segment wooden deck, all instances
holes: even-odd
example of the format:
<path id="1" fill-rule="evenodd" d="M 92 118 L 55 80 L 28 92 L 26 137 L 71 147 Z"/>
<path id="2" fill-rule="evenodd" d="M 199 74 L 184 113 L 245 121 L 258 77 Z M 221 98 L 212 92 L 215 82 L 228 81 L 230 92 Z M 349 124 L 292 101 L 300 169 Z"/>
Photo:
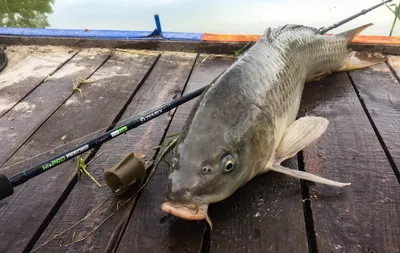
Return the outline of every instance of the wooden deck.
<path id="1" fill-rule="evenodd" d="M 163 161 L 149 183 L 137 198 L 119 197 L 112 194 L 108 187 L 99 187 L 85 174 L 77 181 L 75 159 L 40 175 L 15 189 L 15 194 L 0 202 L 0 252 L 380 252 L 400 252 L 400 56 L 391 56 L 389 62 L 366 69 L 345 73 L 336 73 L 322 80 L 306 85 L 300 113 L 327 117 L 330 123 L 326 132 L 319 140 L 292 159 L 285 162 L 290 168 L 304 170 L 343 182 L 352 182 L 350 186 L 340 189 L 324 185 L 308 183 L 272 172 L 257 177 L 225 200 L 210 206 L 210 215 L 214 225 L 213 231 L 209 230 L 204 221 L 186 221 L 164 214 L 159 206 L 163 203 L 169 165 Z M 76 48 L 49 46 L 8 46 L 9 66 L 0 75 L 0 172 L 9 176 L 94 137 L 87 135 L 101 129 L 98 133 L 106 132 L 114 124 L 207 84 L 232 63 L 234 58 L 204 54 L 152 51 L 122 51 L 100 48 Z M 116 163 L 128 152 L 141 153 L 148 164 L 159 154 L 152 148 L 163 142 L 166 135 L 180 133 L 195 99 L 161 116 L 102 145 L 87 168 L 100 183 L 104 185 L 103 172 Z M 73 89 L 73 82 L 79 82 L 80 77 L 94 82 L 80 85 L 81 92 Z M 53 149 L 52 153 L 42 153 Z"/>

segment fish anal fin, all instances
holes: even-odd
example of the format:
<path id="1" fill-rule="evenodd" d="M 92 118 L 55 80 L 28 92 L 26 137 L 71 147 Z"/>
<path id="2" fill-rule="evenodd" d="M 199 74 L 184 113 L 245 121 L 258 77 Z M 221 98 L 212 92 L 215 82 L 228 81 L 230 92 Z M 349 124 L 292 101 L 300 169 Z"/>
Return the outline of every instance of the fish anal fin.
<path id="1" fill-rule="evenodd" d="M 348 71 L 360 69 L 368 67 L 377 64 L 381 63 L 387 60 L 386 56 L 380 53 L 372 53 L 363 51 L 357 52 L 359 51 L 353 51 L 349 53 L 345 63 L 336 71 Z"/>
<path id="2" fill-rule="evenodd" d="M 329 122 L 326 118 L 320 117 L 310 116 L 306 116 L 298 119 L 286 130 L 279 145 L 276 150 L 275 155 L 275 160 L 274 162 L 279 164 L 283 161 L 295 155 L 300 151 L 313 142 L 320 138 L 325 131 Z"/>
<path id="3" fill-rule="evenodd" d="M 337 34 L 334 36 L 343 37 L 348 41 L 349 44 L 358 34 L 359 34 L 364 30 L 369 27 L 373 25 L 373 23 L 369 23 L 364 25 L 363 25 Z"/>
<path id="4" fill-rule="evenodd" d="M 310 77 L 306 80 L 306 83 L 312 82 L 313 81 L 320 80 L 325 77 L 332 73 L 331 71 L 327 70 L 328 71 L 324 71 L 316 74 Z"/>
<path id="5" fill-rule="evenodd" d="M 288 175 L 297 178 L 310 181 L 313 182 L 320 183 L 333 186 L 341 187 L 346 186 L 352 184 L 350 183 L 343 183 L 324 178 L 307 172 L 287 168 L 278 164 L 271 165 L 268 169 L 279 173 Z"/>

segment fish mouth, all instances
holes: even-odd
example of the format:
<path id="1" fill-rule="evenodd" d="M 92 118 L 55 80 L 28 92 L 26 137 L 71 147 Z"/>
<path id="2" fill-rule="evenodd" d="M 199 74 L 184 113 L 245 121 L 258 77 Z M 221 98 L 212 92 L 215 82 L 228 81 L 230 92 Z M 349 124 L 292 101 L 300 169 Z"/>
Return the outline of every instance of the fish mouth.
<path id="1" fill-rule="evenodd" d="M 168 202 L 163 203 L 161 207 L 161 208 L 164 212 L 185 220 L 201 220 L 205 219 L 210 226 L 211 230 L 212 228 L 212 223 L 209 217 L 207 212 L 208 210 L 208 204 L 197 205 L 197 209 L 194 209 L 184 205 L 178 204 L 171 204 L 173 203 L 166 201 Z"/>

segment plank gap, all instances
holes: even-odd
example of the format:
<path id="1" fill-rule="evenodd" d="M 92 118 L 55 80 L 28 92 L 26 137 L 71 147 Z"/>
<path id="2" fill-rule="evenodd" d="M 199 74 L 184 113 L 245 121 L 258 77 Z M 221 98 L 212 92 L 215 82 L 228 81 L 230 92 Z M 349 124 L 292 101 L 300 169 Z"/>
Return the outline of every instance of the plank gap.
<path id="1" fill-rule="evenodd" d="M 399 83 L 400 85 L 400 78 L 397 73 L 395 69 L 392 67 L 388 61 L 383 62 L 385 63 L 390 70 L 391 72 L 395 77 Z M 348 74 L 351 80 L 353 86 L 354 88 L 354 84 L 353 81 L 350 76 L 348 72 Z M 359 95 L 358 92 L 357 95 Z M 357 93 L 357 90 L 356 91 Z"/>
<path id="2" fill-rule="evenodd" d="M 205 231 L 204 229 L 202 242 L 199 253 L 209 253 L 210 251 L 211 239 L 212 233 L 208 224 L 205 227 Z"/>
<path id="3" fill-rule="evenodd" d="M 365 103 L 363 98 L 362 98 L 358 89 L 355 84 L 353 79 L 349 73 L 350 72 L 346 72 L 347 75 L 356 94 L 365 113 L 372 127 L 387 158 L 396 177 L 399 183 L 400 183 L 400 173 L 393 158 L 388 149 L 380 133 L 379 132 L 377 127 L 368 110 Z M 393 69 L 392 69 L 390 65 L 389 67 L 394 75 L 395 75 L 396 79 L 400 82 L 398 77 Z"/>
<path id="4" fill-rule="evenodd" d="M 37 230 L 27 244 L 27 245 L 23 252 L 31 252 L 33 248 L 54 217 L 65 201 L 77 182 L 78 182 L 77 176 L 76 174 L 67 186 L 64 191 L 60 196 L 60 197 L 56 202 Z"/>
<path id="5" fill-rule="evenodd" d="M 308 182 L 300 179 L 302 197 L 303 205 L 303 209 L 305 225 L 307 240 L 308 247 L 309 253 L 316 253 L 318 252 L 317 247 L 316 237 L 315 233 L 313 216 L 312 211 L 312 206 L 311 208 L 312 203 L 309 192 Z M 304 160 L 303 151 L 300 151 L 297 155 L 298 165 L 298 169 L 305 172 L 305 167 Z"/>
<path id="6" fill-rule="evenodd" d="M 69 100 L 76 92 L 76 91 L 72 93 L 57 107 L 47 118 L 45 118 L 41 124 L 39 124 L 35 131 L 34 131 L 28 136 L 27 137 L 25 141 L 21 143 L 18 148 L 16 148 L 14 152 L 1 164 L 0 163 L 0 168 L 6 164 L 19 150 L 22 146 L 23 147 L 26 143 L 46 122 L 48 120 L 63 106 L 64 106 L 65 102 Z M 112 54 L 109 54 L 101 63 L 86 79 L 88 79 L 92 77 L 110 58 Z M 21 101 L 25 100 L 24 99 L 23 97 L 20 101 Z M 67 61 L 69 61 L 74 57 L 72 57 Z M 14 108 L 10 108 L 10 110 L 8 111 L 10 111 Z M 7 116 L 7 113 L 3 114 Z M 62 65 L 64 65 L 68 62 L 64 62 L 66 63 Z M 19 105 L 17 103 L 15 106 Z"/>
<path id="7" fill-rule="evenodd" d="M 131 103 L 133 99 L 145 82 L 152 71 L 156 65 L 162 54 L 158 54 L 155 60 L 139 83 L 135 90 L 112 122 L 110 126 L 106 131 L 109 131 L 113 129 L 121 119 L 128 107 Z M 132 209 L 129 211 L 127 221 L 126 223 L 122 224 L 122 226 L 116 235 L 113 234 L 113 236 L 116 236 L 116 240 L 115 245 L 110 245 L 106 248 L 109 249 L 113 249 L 113 253 L 116 250 L 120 242 L 133 211 L 137 203 L 136 200 L 133 204 Z M 92 152 L 91 152 L 85 161 L 85 164 L 89 163 L 92 159 L 94 159 L 97 153 L 100 149 L 102 145 L 100 145 L 92 150 L 94 151 Z M 140 193 L 139 191 L 137 198 L 141 197 L 140 196 Z M 110 240 L 111 243 L 114 240 Z M 75 183 L 77 182 L 76 180 Z M 71 190 L 72 192 L 72 187 Z"/>
<path id="8" fill-rule="evenodd" d="M 122 239 L 123 234 L 124 234 L 126 229 L 129 224 L 130 220 L 132 217 L 133 212 L 135 208 L 139 202 L 141 195 L 143 191 L 140 191 L 137 195 L 133 205 L 129 213 L 127 221 L 123 224 L 123 227 L 122 227 L 116 242 L 115 246 L 112 250 L 112 252 L 116 252 Z M 196 54 L 196 56 L 194 60 L 192 65 L 181 92 L 179 97 L 182 97 L 187 87 L 189 81 L 194 69 L 197 60 L 200 54 Z M 174 118 L 176 111 L 177 111 L 175 107 L 173 110 L 172 108 L 172 113 L 170 119 L 158 144 L 158 145 L 162 145 L 165 140 L 166 137 L 169 129 Z M 157 149 L 154 154 L 152 158 L 153 162 L 153 166 L 159 154 L 161 149 Z M 147 180 L 151 171 L 151 167 L 150 169 L 146 171 L 144 182 Z M 151 68 L 148 74 L 149 75 L 151 71 L 156 64 L 158 60 L 161 56 L 161 54 L 159 54 L 154 64 Z M 151 179 L 150 177 L 149 182 Z M 147 79 L 147 74 L 146 77 Z"/>
<path id="9" fill-rule="evenodd" d="M 30 252 L 48 226 L 71 192 L 78 181 L 77 175 L 75 175 L 71 181 L 70 181 L 58 200 L 48 214 L 42 223 L 32 237 L 25 248 L 24 252 Z M 161 55 L 160 53 L 139 83 L 135 89 L 130 97 L 121 109 L 109 126 L 106 131 L 109 131 L 114 128 L 117 123 L 120 119 L 138 91 L 152 71 L 157 62 Z M 86 158 L 85 160 L 85 164 L 89 163 L 95 156 L 97 152 L 103 144 L 101 144 L 97 147 L 93 148 Z M 99 69 L 106 63 L 111 56 L 111 53 L 102 63 L 87 79 L 88 79 Z M 73 57 L 69 58 L 72 59 Z M 57 111 L 56 110 L 53 114 Z"/>
<path id="10" fill-rule="evenodd" d="M 0 114 L 0 117 L 2 117 L 5 115 L 22 101 L 28 96 L 38 87 L 43 83 L 46 78 L 43 78 L 43 79 L 23 96 L 13 105 Z M 71 57 L 70 57 L 58 66 L 54 71 L 49 74 L 49 76 L 51 76 L 53 75 L 65 65 L 73 59 L 82 49 L 80 49 L 73 53 Z"/>
<path id="11" fill-rule="evenodd" d="M 121 118 L 128 107 L 131 103 L 133 99 L 137 93 L 143 85 L 152 71 L 159 60 L 161 56 L 161 54 L 158 54 L 155 60 L 146 73 L 139 83 L 138 85 L 132 94 L 123 107 L 119 112 L 108 129 L 105 131 L 109 131 L 111 130 L 116 126 L 118 122 Z M 100 148 L 100 147 L 101 146 L 97 147 Z"/>

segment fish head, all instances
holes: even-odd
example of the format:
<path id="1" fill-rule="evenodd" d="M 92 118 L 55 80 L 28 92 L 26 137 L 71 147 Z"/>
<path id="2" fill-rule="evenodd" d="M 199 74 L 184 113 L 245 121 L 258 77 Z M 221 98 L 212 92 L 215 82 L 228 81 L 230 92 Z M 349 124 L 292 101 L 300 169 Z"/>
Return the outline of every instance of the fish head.
<path id="1" fill-rule="evenodd" d="M 207 214 L 208 205 L 225 199 L 242 186 L 256 174 L 256 170 L 262 168 L 268 156 L 266 152 L 270 149 L 260 147 L 261 143 L 271 142 L 273 135 L 267 132 L 269 121 L 258 107 L 245 102 L 245 100 L 236 98 L 240 92 L 231 92 L 235 97 L 215 96 L 211 99 L 204 97 L 198 108 L 192 112 L 191 118 L 187 123 L 178 140 L 177 144 L 172 153 L 171 167 L 166 192 L 166 201 L 162 206 L 163 211 L 187 220 L 199 220 L 206 219 L 211 226 L 211 222 Z M 264 141 L 265 137 L 271 141 Z"/>

